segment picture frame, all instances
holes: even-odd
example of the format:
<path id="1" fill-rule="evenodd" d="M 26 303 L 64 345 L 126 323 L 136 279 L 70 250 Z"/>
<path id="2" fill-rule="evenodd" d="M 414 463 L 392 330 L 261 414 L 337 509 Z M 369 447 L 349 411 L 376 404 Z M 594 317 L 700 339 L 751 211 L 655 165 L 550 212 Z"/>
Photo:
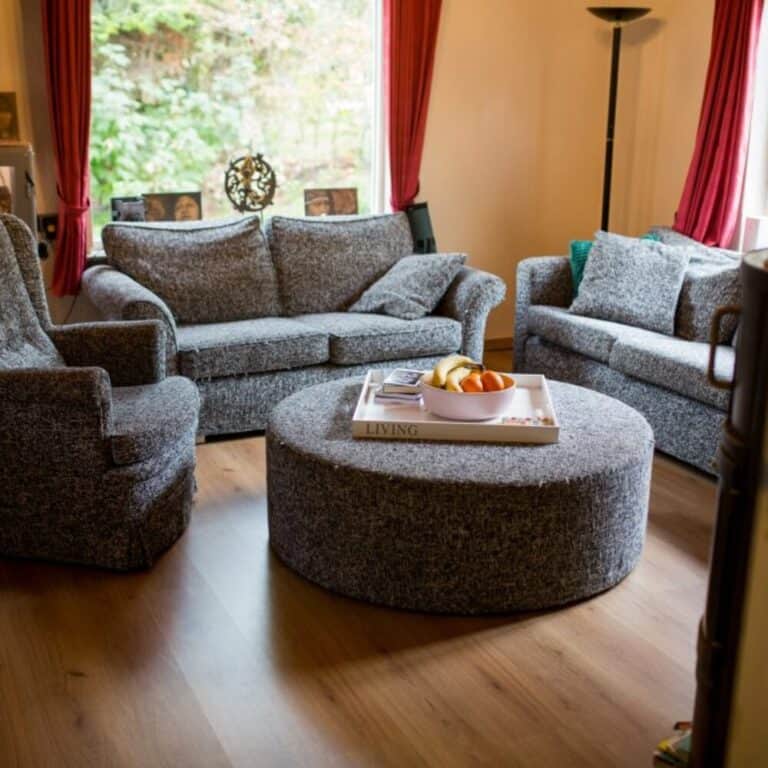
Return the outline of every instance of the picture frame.
<path id="1" fill-rule="evenodd" d="M 141 221 L 145 221 L 145 208 L 144 201 L 142 196 L 128 196 L 124 197 L 111 197 L 110 204 L 111 221 L 116 222 Z"/>
<path id="2" fill-rule="evenodd" d="M 0 92 L 0 142 L 16 142 L 20 140 L 18 112 L 16 94 L 15 92 Z"/>
<path id="3" fill-rule="evenodd" d="M 145 207 L 145 221 L 151 222 L 156 221 L 194 221 L 202 219 L 202 193 L 198 191 L 187 191 L 183 192 L 161 193 L 150 193 L 142 195 Z"/>
<path id="4" fill-rule="evenodd" d="M 314 188 L 304 190 L 304 207 L 306 216 L 343 215 L 358 215 L 358 205 L 357 188 Z"/>

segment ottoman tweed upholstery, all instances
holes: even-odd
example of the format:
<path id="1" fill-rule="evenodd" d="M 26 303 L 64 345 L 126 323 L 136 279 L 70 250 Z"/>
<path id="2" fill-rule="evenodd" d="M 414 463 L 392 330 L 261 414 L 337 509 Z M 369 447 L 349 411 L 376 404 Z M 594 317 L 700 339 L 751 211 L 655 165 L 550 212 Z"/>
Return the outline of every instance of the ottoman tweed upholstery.
<path id="1" fill-rule="evenodd" d="M 474 614 L 540 609 L 564 604 L 604 591 L 624 578 L 639 560 L 644 539 L 653 451 L 652 429 L 640 414 L 615 399 L 571 385 L 551 382 L 551 391 L 562 427 L 559 444 L 539 446 L 441 443 L 352 439 L 350 419 L 361 387 L 357 378 L 310 387 L 284 400 L 272 411 L 267 437 L 269 540 L 278 557 L 304 577 L 338 593 L 385 605 L 428 612 Z"/>

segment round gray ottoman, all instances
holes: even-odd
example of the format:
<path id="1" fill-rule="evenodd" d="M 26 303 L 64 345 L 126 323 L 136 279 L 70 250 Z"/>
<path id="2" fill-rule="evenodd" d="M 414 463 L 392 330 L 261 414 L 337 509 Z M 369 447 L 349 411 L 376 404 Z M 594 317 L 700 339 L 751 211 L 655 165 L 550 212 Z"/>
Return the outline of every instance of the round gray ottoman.
<path id="1" fill-rule="evenodd" d="M 347 379 L 310 387 L 282 401 L 272 412 L 267 435 L 269 541 L 278 558 L 307 579 L 341 594 L 394 607 L 430 612 L 472 614 L 542 609 L 588 597 L 615 585 L 631 571 L 640 557 L 645 531 L 653 450 L 653 433 L 642 415 L 614 399 L 573 385 L 551 382 L 551 392 L 561 426 L 559 444 L 547 445 L 452 443 L 352 439 L 351 418 L 361 385 L 360 379 Z"/>

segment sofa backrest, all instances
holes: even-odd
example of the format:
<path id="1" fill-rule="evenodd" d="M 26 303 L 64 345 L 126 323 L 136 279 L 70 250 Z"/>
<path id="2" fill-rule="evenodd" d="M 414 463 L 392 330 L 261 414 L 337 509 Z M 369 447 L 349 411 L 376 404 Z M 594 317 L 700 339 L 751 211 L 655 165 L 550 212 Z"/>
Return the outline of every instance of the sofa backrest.
<path id="1" fill-rule="evenodd" d="M 276 268 L 283 312 L 288 315 L 344 311 L 373 283 L 401 258 L 413 253 L 413 241 L 407 217 L 401 213 L 374 216 L 299 218 L 274 216 L 266 227 L 272 258 Z"/>
<path id="2" fill-rule="evenodd" d="M 24 229 L 31 236 L 25 225 L 17 219 L 12 222 L 13 217 L 4 216 L 0 225 L 0 369 L 37 368 L 50 368 L 63 366 L 64 362 L 43 327 L 31 297 L 18 258 L 19 254 L 14 243 L 19 242 Z M 35 281 L 30 269 L 35 268 L 39 280 L 39 265 L 35 262 L 25 265 L 34 285 Z M 21 228 L 16 233 L 16 237 L 12 241 L 7 224 L 15 226 L 17 221 Z M 41 299 L 45 307 L 44 293 Z"/>
<path id="3" fill-rule="evenodd" d="M 258 217 L 251 216 L 239 219 L 194 222 L 130 223 L 111 223 L 104 227 L 102 238 L 108 263 L 128 275 L 164 300 L 179 324 L 223 322 L 280 315 L 280 307 L 276 274 Z"/>

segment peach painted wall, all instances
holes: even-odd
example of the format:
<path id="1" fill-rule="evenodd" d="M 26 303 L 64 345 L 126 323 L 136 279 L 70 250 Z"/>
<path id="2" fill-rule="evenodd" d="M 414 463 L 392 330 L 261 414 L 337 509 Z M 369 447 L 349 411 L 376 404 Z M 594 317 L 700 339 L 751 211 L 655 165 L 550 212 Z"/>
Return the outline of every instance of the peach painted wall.
<path id="1" fill-rule="evenodd" d="M 566 253 L 569 239 L 589 237 L 599 227 L 610 55 L 610 27 L 585 11 L 592 2 L 568 0 L 444 0 L 421 177 L 421 199 L 428 200 L 440 249 L 468 251 L 473 265 L 497 273 L 507 281 L 509 298 L 490 318 L 488 338 L 512 337 L 516 263 L 527 256 Z M 708 57 L 713 0 L 655 0 L 653 14 L 625 29 L 620 74 L 611 229 L 637 235 L 653 223 L 671 223 L 692 151 Z"/>

